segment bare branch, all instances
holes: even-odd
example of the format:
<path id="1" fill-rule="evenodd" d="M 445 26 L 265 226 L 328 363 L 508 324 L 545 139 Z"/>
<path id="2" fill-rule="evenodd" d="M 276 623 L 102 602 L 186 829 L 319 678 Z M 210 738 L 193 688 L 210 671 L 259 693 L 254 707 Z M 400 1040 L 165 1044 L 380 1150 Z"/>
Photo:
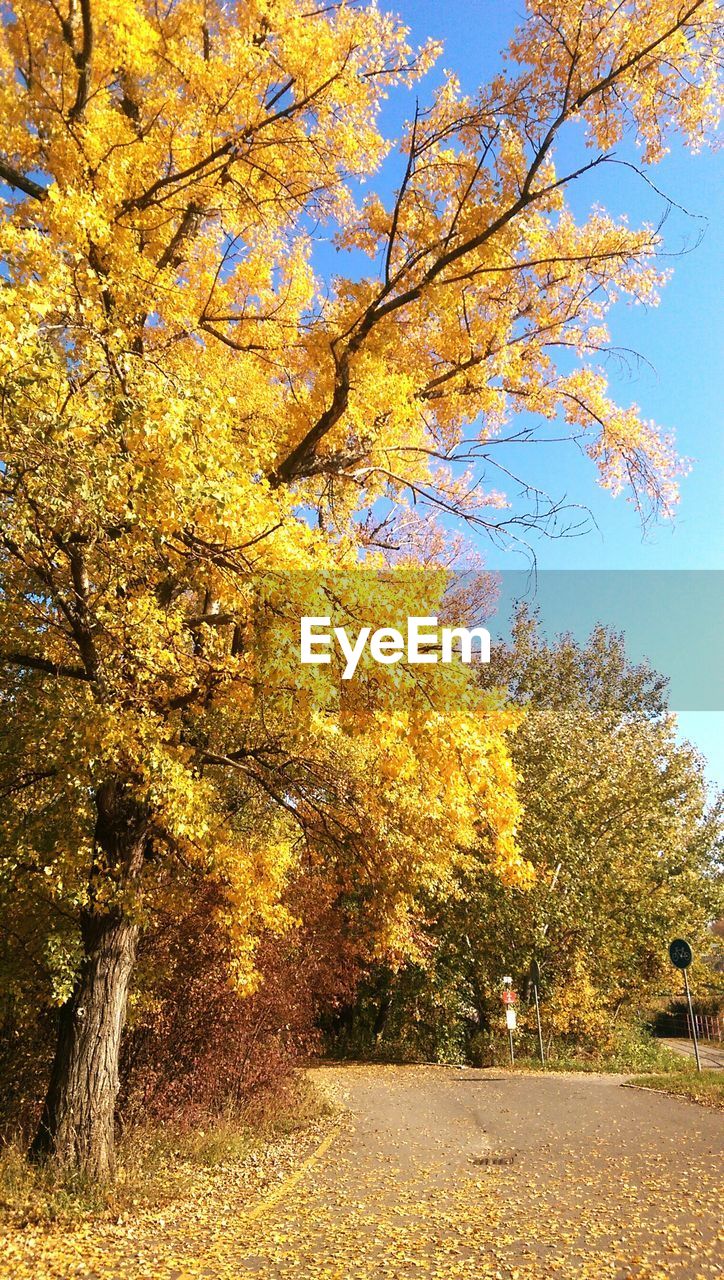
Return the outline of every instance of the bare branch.
<path id="1" fill-rule="evenodd" d="M 11 652 L 0 655 L 0 663 L 7 665 L 17 666 L 40 671 L 51 675 L 81 680 L 86 682 L 90 680 L 90 676 L 84 668 L 53 662 L 52 660 L 33 655 L 24 654 L 17 652 Z"/>
<path id="2" fill-rule="evenodd" d="M 47 196 L 47 189 L 26 176 L 5 161 L 0 158 L 0 178 L 9 185 L 21 191 L 25 194 L 40 201 L 45 200 Z"/>

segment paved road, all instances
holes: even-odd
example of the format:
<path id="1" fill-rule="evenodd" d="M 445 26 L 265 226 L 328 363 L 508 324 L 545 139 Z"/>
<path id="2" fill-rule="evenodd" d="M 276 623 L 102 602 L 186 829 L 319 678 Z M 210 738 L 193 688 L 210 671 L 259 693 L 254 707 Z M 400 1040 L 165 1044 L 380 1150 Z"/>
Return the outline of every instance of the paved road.
<path id="1" fill-rule="evenodd" d="M 234 1186 L 234 1166 L 202 1183 L 195 1197 L 132 1217 L 37 1232 L 31 1224 L 0 1241 L 0 1276 L 5 1280 L 330 1280 L 708 1280 L 724 1274 L 722 1238 L 718 1243 L 724 1116 L 686 1101 L 622 1086 L 618 1077 L 530 1075 L 435 1068 L 348 1067 L 318 1069 L 318 1076 L 347 1108 L 320 1143 L 321 1133 L 259 1197 Z"/>
<path id="2" fill-rule="evenodd" d="M 303 1180 L 259 1222 L 235 1261 L 240 1278 L 254 1272 L 276 1280 L 400 1280 L 422 1276 L 445 1280 L 681 1280 L 706 1280 L 724 1274 L 722 1240 L 717 1248 L 724 1127 L 723 1116 L 686 1101 L 622 1087 L 620 1077 L 514 1075 L 448 1068 L 350 1067 L 319 1071 L 351 1108 L 351 1125 Z"/>
<path id="3" fill-rule="evenodd" d="M 706 1069 L 724 1069 L 724 1046 L 717 1045 L 707 1042 L 699 1042 L 699 1051 L 702 1067 Z M 694 1058 L 694 1046 L 690 1039 L 676 1038 L 678 1039 L 668 1038 L 663 1041 L 670 1049 L 681 1056 Z"/>

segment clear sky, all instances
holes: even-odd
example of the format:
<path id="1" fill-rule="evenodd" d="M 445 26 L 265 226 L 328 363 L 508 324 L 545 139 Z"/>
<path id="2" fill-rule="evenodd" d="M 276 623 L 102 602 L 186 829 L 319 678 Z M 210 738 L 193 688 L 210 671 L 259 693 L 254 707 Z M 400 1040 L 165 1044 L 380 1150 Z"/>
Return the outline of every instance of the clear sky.
<path id="1" fill-rule="evenodd" d="M 656 185 L 700 220 L 672 209 L 664 229 L 667 251 L 681 256 L 672 259 L 673 277 L 663 291 L 659 308 L 647 309 L 619 305 L 609 316 L 613 343 L 639 351 L 649 363 L 609 370 L 613 394 L 622 403 L 638 402 L 646 416 L 675 431 L 680 453 L 692 459 L 692 472 L 682 480 L 680 505 L 676 518 L 643 531 L 636 512 L 623 496 L 615 500 L 596 486 L 592 465 L 571 446 L 538 446 L 526 459 L 528 473 L 555 498 L 564 495 L 589 505 L 597 527 L 584 536 L 535 542 L 538 569 L 724 570 L 722 483 L 724 476 L 724 435 L 721 430 L 723 321 L 720 301 L 724 230 L 724 189 L 722 160 L 711 151 L 692 156 L 675 145 L 663 162 L 650 171 Z M 501 0 L 404 0 L 389 6 L 402 16 L 417 41 L 432 35 L 445 43 L 444 56 L 416 91 L 423 103 L 447 67 L 457 74 L 465 90 L 472 90 L 500 67 L 500 53 L 523 8 Z M 602 176 L 600 169 L 581 181 L 572 195 L 573 208 L 582 215 L 591 203 L 601 203 L 612 213 L 627 211 L 631 223 L 660 219 L 664 203 L 635 175 L 615 166 Z M 712 711 L 682 712 L 679 725 L 708 759 L 710 776 L 724 786 L 724 713 Z M 489 552 L 488 559 L 498 567 L 521 568 L 525 565 Z M 389 127 L 397 129 L 401 115 L 398 98 L 387 113 Z"/>

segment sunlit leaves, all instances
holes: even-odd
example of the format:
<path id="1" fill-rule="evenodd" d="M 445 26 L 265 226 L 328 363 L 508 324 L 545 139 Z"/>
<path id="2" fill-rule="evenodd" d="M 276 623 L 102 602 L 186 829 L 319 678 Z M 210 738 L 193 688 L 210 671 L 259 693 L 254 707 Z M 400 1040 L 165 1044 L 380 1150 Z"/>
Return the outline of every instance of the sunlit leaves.
<path id="1" fill-rule="evenodd" d="M 358 181 L 372 179 L 394 144 L 378 128 L 383 95 L 419 79 L 439 51 L 412 49 L 402 25 L 373 6 L 183 0 L 169 8 L 102 0 L 64 10 L 35 0 L 19 0 L 1 28 L 0 99 L 4 116 L 0 383 L 2 650 L 14 744 L 3 749 L 9 801 L 2 815 L 2 848 L 30 915 L 39 880 L 70 932 L 93 870 L 95 904 L 148 916 L 181 867 L 201 868 L 226 884 L 240 956 L 250 956 L 256 926 L 285 925 L 282 888 L 302 857 L 329 863 L 339 891 L 361 886 L 370 905 L 370 944 L 399 956 L 412 945 L 416 895 L 448 881 L 454 864 L 484 828 L 497 877 L 526 884 L 531 875 L 513 837 L 518 811 L 507 737 L 517 717 L 481 697 L 458 668 L 433 695 L 423 680 L 396 701 L 367 673 L 356 691 L 323 704 L 292 659 L 257 652 L 255 581 L 273 573 L 281 587 L 271 613 L 288 627 L 311 608 L 324 573 L 361 566 L 448 564 L 450 520 L 496 530 L 515 517 L 500 484 L 480 483 L 480 454 L 520 409 L 565 423 L 596 465 L 602 484 L 669 510 L 680 465 L 671 442 L 636 409 L 613 405 L 601 365 L 609 343 L 605 313 L 616 296 L 652 303 L 661 282 L 658 233 L 594 209 L 574 219 L 566 188 L 634 123 L 649 160 L 659 156 L 671 126 L 696 146 L 712 124 L 713 5 L 701 0 L 675 15 L 659 0 L 624 6 L 535 0 L 503 74 L 468 98 L 452 76 L 402 138 L 397 197 L 358 200 Z M 108 777 L 122 779 L 148 816 L 147 892 L 93 853 L 93 794 Z M 319 239 L 370 255 L 371 265 L 335 280 L 320 272 Z M 559 133 L 582 119 L 592 146 L 569 171 L 556 152 Z M 375 606 L 374 591 L 350 587 L 341 609 L 356 615 Z M 437 532 L 427 519 L 433 509 L 445 514 Z"/>

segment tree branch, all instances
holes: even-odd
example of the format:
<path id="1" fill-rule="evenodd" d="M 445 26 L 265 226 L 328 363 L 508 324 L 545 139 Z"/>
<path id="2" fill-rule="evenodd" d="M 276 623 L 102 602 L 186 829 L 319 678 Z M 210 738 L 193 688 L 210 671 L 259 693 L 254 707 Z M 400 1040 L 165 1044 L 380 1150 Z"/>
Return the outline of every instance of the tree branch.
<path id="1" fill-rule="evenodd" d="M 251 125 L 238 137 L 228 139 L 210 152 L 206 156 L 178 172 L 167 174 L 157 180 L 141 195 L 125 200 L 121 207 L 121 213 L 144 210 L 152 204 L 160 192 L 170 186 L 197 176 L 212 163 L 226 156 L 234 159 L 244 143 L 248 143 L 259 133 L 280 120 L 291 118 L 303 110 L 329 87 L 342 71 L 340 67 L 305 96 L 274 113 L 265 117 L 257 124 Z"/>
<path id="2" fill-rule="evenodd" d="M 0 654 L 0 664 L 18 666 L 40 671 L 47 674 L 86 681 L 90 681 L 90 676 L 84 668 L 55 662 L 41 657 L 14 652 Z"/>
<path id="3" fill-rule="evenodd" d="M 9 185 L 40 201 L 45 200 L 47 196 L 47 189 L 26 176 L 5 161 L 0 158 L 0 178 Z"/>
<path id="4" fill-rule="evenodd" d="M 346 335 L 339 335 L 334 342 L 339 343 L 342 336 L 348 337 L 346 348 L 338 356 L 332 343 L 336 374 L 332 398 L 327 408 L 304 436 L 268 477 L 273 489 L 308 473 L 318 444 L 341 419 L 348 406 L 351 374 L 351 359 L 360 349 L 370 333 L 384 317 L 417 300 L 449 267 L 479 250 L 530 206 L 603 162 L 607 157 L 601 156 L 542 188 L 534 189 L 535 179 L 564 123 L 578 112 L 589 99 L 602 93 L 688 23 L 704 1 L 694 0 L 672 23 L 667 31 L 634 53 L 570 101 L 570 76 L 562 105 L 535 150 L 517 198 L 481 231 L 453 245 L 446 239 L 429 266 L 415 282 L 405 283 L 408 263 L 393 278 L 389 278 L 391 247 L 388 239 L 385 283 L 377 296 Z M 391 234 L 396 237 L 400 212 L 398 197 L 393 216 Z M 412 171 L 409 160 L 401 192 L 409 182 Z M 417 259 L 431 253 L 440 246 L 432 244 Z"/>
<path id="5" fill-rule="evenodd" d="M 183 259 L 182 248 L 185 241 L 194 235 L 200 224 L 203 214 L 203 209 L 192 200 L 187 207 L 180 223 L 173 235 L 169 243 L 157 262 L 157 268 L 162 269 L 170 265 L 176 267 L 180 265 Z"/>
<path id="6" fill-rule="evenodd" d="M 88 100 L 94 37 L 90 0 L 80 0 L 83 40 L 80 50 L 74 53 L 74 61 L 79 74 L 76 97 L 69 114 L 69 120 L 80 120 Z"/>

